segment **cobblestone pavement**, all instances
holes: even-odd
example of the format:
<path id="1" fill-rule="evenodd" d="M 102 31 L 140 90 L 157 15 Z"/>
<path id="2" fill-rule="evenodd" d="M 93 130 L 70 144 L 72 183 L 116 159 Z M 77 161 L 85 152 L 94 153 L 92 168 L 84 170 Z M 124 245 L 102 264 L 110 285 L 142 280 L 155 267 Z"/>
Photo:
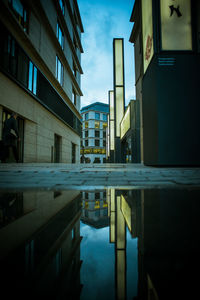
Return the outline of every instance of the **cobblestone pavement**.
<path id="1" fill-rule="evenodd" d="M 139 188 L 200 188 L 200 167 L 196 168 L 182 167 L 151 167 L 140 164 L 69 164 L 27 163 L 22 164 L 0 164 L 0 190 L 3 191 L 24 189 L 52 189 L 57 190 L 76 189 L 80 190 L 97 188 L 101 189 L 109 187 L 134 189 Z"/>

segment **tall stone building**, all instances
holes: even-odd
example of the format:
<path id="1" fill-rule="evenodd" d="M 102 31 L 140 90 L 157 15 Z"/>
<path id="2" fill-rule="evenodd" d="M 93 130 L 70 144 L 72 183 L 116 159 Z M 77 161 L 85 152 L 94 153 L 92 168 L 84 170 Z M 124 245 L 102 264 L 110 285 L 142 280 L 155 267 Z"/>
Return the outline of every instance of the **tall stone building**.
<path id="1" fill-rule="evenodd" d="M 80 100 L 82 93 L 80 86 L 80 77 L 83 72 L 81 66 L 81 54 L 83 50 L 81 43 L 81 35 L 83 28 L 78 6 L 76 0 L 42 0 L 38 1 L 2 0 L 0 6 L 0 23 L 1 35 L 0 58 L 0 135 L 2 135 L 3 123 L 13 111 L 18 114 L 18 123 L 20 135 L 20 140 L 18 144 L 21 162 L 57 162 L 72 163 L 79 162 L 81 125 Z M 11 155 L 9 161 L 13 160 Z"/>

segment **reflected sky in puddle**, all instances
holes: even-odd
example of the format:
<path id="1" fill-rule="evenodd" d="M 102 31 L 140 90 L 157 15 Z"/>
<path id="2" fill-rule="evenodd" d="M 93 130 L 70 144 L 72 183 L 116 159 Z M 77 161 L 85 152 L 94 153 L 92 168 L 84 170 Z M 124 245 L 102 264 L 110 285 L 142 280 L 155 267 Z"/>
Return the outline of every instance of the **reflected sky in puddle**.
<path id="1" fill-rule="evenodd" d="M 104 299 L 175 299 L 192 298 L 198 292 L 198 279 L 195 272 L 199 268 L 200 232 L 200 189 L 180 190 L 120 190 L 108 189 L 91 191 L 28 191 L 13 193 L 0 193 L 0 249 L 1 271 L 1 291 L 6 293 L 8 299 L 19 297 L 33 299 L 37 298 L 50 299 L 79 299 L 83 300 Z"/>

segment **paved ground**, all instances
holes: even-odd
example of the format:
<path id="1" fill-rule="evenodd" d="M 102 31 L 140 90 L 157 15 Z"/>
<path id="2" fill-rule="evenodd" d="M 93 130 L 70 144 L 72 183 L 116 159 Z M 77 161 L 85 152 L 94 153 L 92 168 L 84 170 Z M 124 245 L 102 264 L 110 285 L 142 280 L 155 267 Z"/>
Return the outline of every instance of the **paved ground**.
<path id="1" fill-rule="evenodd" d="M 29 164 L 0 164 L 0 191 L 34 189 L 53 189 L 57 190 L 76 189 L 80 190 L 97 188 L 102 189 L 107 187 L 124 188 L 186 188 L 200 188 L 200 168 L 180 168 L 164 167 L 160 168 L 156 167 L 148 167 L 141 164 L 67 164 L 35 164 L 37 163 Z"/>

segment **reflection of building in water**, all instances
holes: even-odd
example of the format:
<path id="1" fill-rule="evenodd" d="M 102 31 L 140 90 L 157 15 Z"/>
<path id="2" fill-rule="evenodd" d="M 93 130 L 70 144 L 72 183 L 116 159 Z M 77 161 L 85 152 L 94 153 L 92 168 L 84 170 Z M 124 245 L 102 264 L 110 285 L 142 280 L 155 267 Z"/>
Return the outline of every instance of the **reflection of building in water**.
<path id="1" fill-rule="evenodd" d="M 108 213 L 110 217 L 110 242 L 115 244 L 115 271 L 116 299 L 126 299 L 127 295 L 127 281 L 126 250 L 126 226 L 127 226 L 132 236 L 132 237 L 136 237 L 138 228 L 137 219 L 136 217 L 138 213 L 138 201 L 140 198 L 140 191 L 135 191 L 131 192 L 125 191 L 123 192 L 112 189 L 108 189 L 107 192 L 108 209 Z"/>
<path id="2" fill-rule="evenodd" d="M 140 220 L 141 224 L 138 242 L 139 251 L 139 255 L 138 259 L 139 263 L 139 276 L 138 295 L 139 299 L 195 299 L 199 289 L 199 280 L 195 270 L 199 270 L 200 264 L 199 254 L 200 248 L 200 224 L 199 215 L 200 209 L 199 194 L 199 190 L 144 190 L 141 194 L 141 216 Z"/>
<path id="3" fill-rule="evenodd" d="M 96 228 L 101 228 L 107 226 L 108 226 L 109 222 L 108 215 L 108 206 L 106 196 L 106 191 L 100 191 L 96 190 L 94 191 L 86 191 L 82 192 L 82 213 L 81 220 L 85 223 L 90 225 Z"/>
<path id="4" fill-rule="evenodd" d="M 80 244 L 81 240 L 80 233 L 81 200 L 80 193 L 76 191 L 54 192 L 47 192 L 28 192 L 5 195 L 0 194 L 0 243 L 1 245 L 0 252 L 1 274 L 3 274 L 1 291 L 6 293 L 8 299 L 14 296 L 18 296 L 22 297 L 26 295 L 28 299 L 32 296 L 50 297 L 56 299 L 66 298 L 68 294 L 73 295 L 74 298 L 79 297 L 81 287 L 80 280 L 80 269 L 81 265 L 80 256 Z"/>

